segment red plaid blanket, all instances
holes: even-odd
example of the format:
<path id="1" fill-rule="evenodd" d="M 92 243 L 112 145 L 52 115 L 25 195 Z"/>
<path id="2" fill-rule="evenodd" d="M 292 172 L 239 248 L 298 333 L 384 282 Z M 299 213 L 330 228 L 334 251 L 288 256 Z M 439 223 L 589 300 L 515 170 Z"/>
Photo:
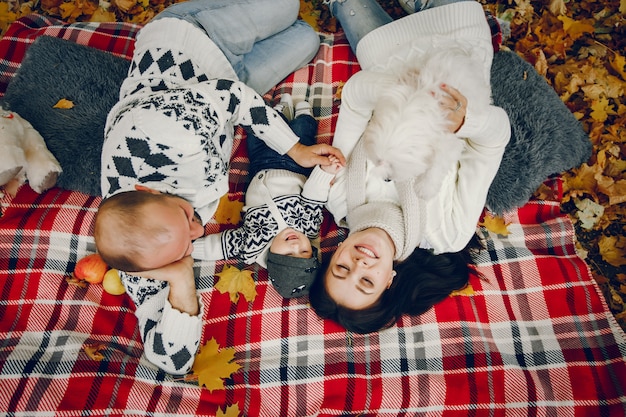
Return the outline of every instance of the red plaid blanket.
<path id="1" fill-rule="evenodd" d="M 7 415 L 129 415 L 144 416 L 215 415 L 236 404 L 245 416 L 331 416 L 335 415 L 384 416 L 623 416 L 626 412 L 626 341 L 584 263 L 575 253 L 573 227 L 556 202 L 533 201 L 506 216 L 510 235 L 503 237 L 479 228 L 489 247 L 475 259 L 485 280 L 472 279 L 473 294 L 451 296 L 422 317 L 404 317 L 399 326 L 368 336 L 348 334 L 335 324 L 318 319 L 305 300 L 284 300 L 269 285 L 264 271 L 253 267 L 258 295 L 250 304 L 242 297 L 236 305 L 212 287 L 225 263 L 197 263 L 198 285 L 206 306 L 204 340 L 215 339 L 222 348 L 234 348 L 241 369 L 225 380 L 224 389 L 211 391 L 164 373 L 145 360 L 129 297 L 107 295 L 98 284 L 84 288 L 68 285 L 65 280 L 79 258 L 94 251 L 92 223 L 100 199 L 55 188 L 39 196 L 25 185 L 14 199 L 4 197 L 0 233 L 0 412 Z M 313 102 L 321 140 L 331 142 L 342 84 L 359 68 L 341 32 L 335 35 L 321 34 L 322 48 L 310 64 L 289 77 L 265 97 L 271 103 L 276 92 L 286 91 Z M 59 36 L 128 57 L 137 27 L 125 24 L 67 24 L 33 15 L 14 24 L 0 42 L 2 92 L 32 40 L 43 33 Z M 231 177 L 231 197 L 242 199 L 247 171 L 245 147 L 235 146 Z M 333 249 L 344 233 L 328 219 L 322 232 L 325 253 Z M 83 348 L 91 344 L 104 344 L 102 361 L 91 360 Z M 558 195 L 561 181 L 548 181 Z M 212 223 L 209 231 L 223 227 Z"/>

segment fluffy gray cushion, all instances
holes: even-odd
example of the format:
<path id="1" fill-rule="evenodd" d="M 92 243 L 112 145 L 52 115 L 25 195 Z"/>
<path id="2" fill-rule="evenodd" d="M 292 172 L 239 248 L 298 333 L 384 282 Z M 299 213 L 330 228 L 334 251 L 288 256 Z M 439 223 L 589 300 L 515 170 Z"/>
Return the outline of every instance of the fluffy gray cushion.
<path id="1" fill-rule="evenodd" d="M 104 125 L 108 112 L 117 100 L 119 87 L 128 70 L 129 62 L 105 52 L 52 37 L 39 37 L 29 48 L 20 68 L 8 87 L 5 98 L 10 108 L 31 122 L 44 138 L 51 152 L 56 156 L 64 170 L 57 183 L 60 187 L 100 196 L 100 155 L 102 146 Z M 494 102 L 505 109 L 509 115 L 512 127 L 512 138 L 506 149 L 502 163 L 487 197 L 488 207 L 499 213 L 524 205 L 544 180 L 550 176 L 577 166 L 589 158 L 591 151 L 590 141 L 578 122 L 549 85 L 532 67 L 515 53 L 502 51 L 495 54 L 492 70 L 492 85 Z M 72 100 L 76 105 L 72 110 L 52 109 L 53 105 L 61 98 Z"/>
<path id="2" fill-rule="evenodd" d="M 591 156 L 592 146 L 587 134 L 583 130 L 581 125 L 561 100 L 552 87 L 535 70 L 530 64 L 513 52 L 501 51 L 495 54 L 491 72 L 492 95 L 495 105 L 502 107 L 507 113 L 511 122 L 512 136 L 504 154 L 503 160 L 487 196 L 487 205 L 498 214 L 523 205 L 527 202 L 540 185 L 550 176 L 578 166 Z"/>
<path id="3" fill-rule="evenodd" d="M 40 35 L 28 49 L 20 67 L 7 88 L 4 99 L 9 108 L 28 120 L 44 139 L 49 149 L 58 160 L 64 170 L 57 180 L 57 186 L 100 197 L 100 163 L 105 121 L 110 108 L 117 102 L 120 86 L 127 73 L 130 62 L 106 52 L 54 37 Z M 63 97 L 75 103 L 73 109 L 54 109 L 54 105 Z"/>

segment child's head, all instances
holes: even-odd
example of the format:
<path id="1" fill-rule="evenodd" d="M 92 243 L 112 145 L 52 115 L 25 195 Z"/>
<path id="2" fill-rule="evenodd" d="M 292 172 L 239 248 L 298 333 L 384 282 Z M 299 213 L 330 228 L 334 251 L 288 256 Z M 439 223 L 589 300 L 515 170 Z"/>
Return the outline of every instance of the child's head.
<path id="1" fill-rule="evenodd" d="M 279 233 L 272 241 L 267 258 L 267 269 L 269 278 L 276 290 L 285 298 L 292 298 L 306 295 L 316 276 L 319 264 L 317 248 L 313 246 L 306 235 L 291 228 L 287 228 Z"/>
<path id="2" fill-rule="evenodd" d="M 179 260 L 192 253 L 193 247 L 191 242 L 204 234 L 204 230 L 190 203 L 180 197 L 151 191 L 130 191 L 115 195 L 103 201 L 96 216 L 94 237 L 97 249 L 105 262 L 113 268 L 128 272 L 136 272 L 159 268 Z"/>

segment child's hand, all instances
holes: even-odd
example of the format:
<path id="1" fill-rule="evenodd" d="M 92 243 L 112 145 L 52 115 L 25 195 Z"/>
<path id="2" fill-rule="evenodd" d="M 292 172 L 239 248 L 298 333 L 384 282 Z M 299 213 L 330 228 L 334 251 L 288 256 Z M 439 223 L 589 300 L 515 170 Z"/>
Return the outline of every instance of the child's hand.
<path id="1" fill-rule="evenodd" d="M 326 144 L 317 144 L 309 146 L 304 145 L 298 142 L 290 149 L 287 153 L 293 160 L 301 166 L 307 168 L 313 167 L 316 165 L 327 166 L 333 164 L 331 161 L 331 157 L 336 158 L 342 166 L 345 165 L 345 157 L 339 149 Z"/>
<path id="2" fill-rule="evenodd" d="M 328 157 L 331 164 L 329 165 L 320 165 L 320 168 L 324 171 L 330 174 L 334 174 L 336 175 L 343 167 L 344 166 L 340 163 L 339 159 L 334 156 L 330 156 Z"/>

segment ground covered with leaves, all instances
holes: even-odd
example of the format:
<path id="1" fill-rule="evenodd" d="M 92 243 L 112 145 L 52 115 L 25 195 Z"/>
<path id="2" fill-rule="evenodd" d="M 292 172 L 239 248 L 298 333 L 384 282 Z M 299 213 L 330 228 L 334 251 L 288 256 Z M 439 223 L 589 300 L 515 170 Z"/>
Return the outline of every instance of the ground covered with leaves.
<path id="1" fill-rule="evenodd" d="M 504 45 L 524 57 L 553 87 L 587 132 L 593 145 L 593 155 L 585 164 L 564 174 L 564 196 L 561 209 L 570 215 L 575 226 L 579 244 L 579 254 L 590 266 L 594 277 L 602 288 L 611 309 L 624 329 L 626 325 L 626 84 L 626 0 L 478 0 L 491 12 L 510 23 L 511 35 Z M 0 35 L 4 32 L 10 23 L 22 16 L 34 12 L 59 18 L 69 22 L 82 21 L 120 21 L 143 24 L 176 0 L 37 0 L 4 0 L 0 5 Z M 333 32 L 342 30 L 321 0 L 301 0 L 301 17 L 321 31 Z M 395 18 L 406 15 L 397 0 L 377 0 Z M 541 188 L 537 193 L 538 198 L 544 198 Z"/>

